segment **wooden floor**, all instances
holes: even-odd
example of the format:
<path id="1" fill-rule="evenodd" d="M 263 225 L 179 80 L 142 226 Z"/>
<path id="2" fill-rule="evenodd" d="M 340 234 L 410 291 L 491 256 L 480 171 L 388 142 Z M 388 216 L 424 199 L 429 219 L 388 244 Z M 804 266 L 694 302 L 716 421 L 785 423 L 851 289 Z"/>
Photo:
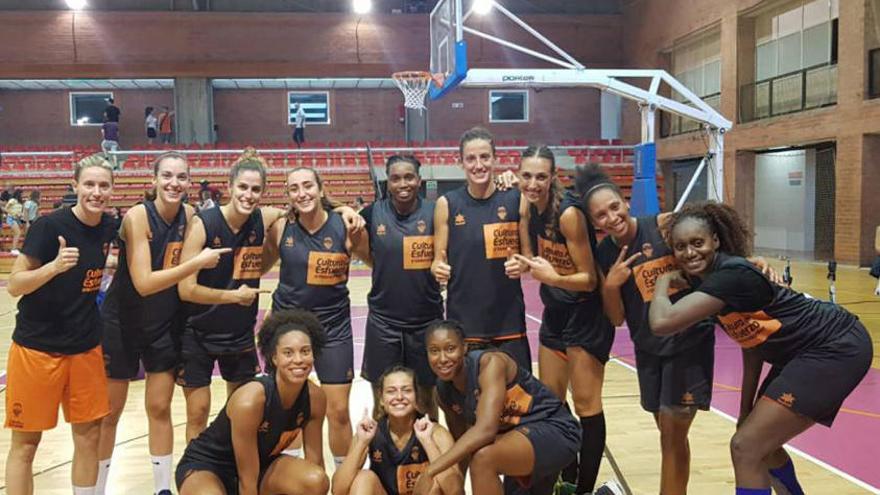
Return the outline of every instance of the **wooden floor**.
<path id="1" fill-rule="evenodd" d="M 623 361 L 612 360 L 607 367 L 603 398 L 608 427 L 608 448 L 616 466 L 607 460 L 602 464 L 600 479 L 620 478 L 634 495 L 657 493 L 659 474 L 659 437 L 651 417 L 640 409 L 635 371 Z M 117 445 L 108 486 L 109 494 L 149 494 L 152 489 L 152 475 L 147 451 L 146 424 L 143 403 L 143 380 L 132 383 L 128 404 L 118 429 Z M 728 454 L 728 441 L 734 430 L 733 421 L 716 412 L 699 413 L 690 435 L 692 462 L 690 494 L 720 494 L 733 492 L 733 474 Z M 72 450 L 69 427 L 62 422 L 55 430 L 45 433 L 35 463 L 35 493 L 50 495 L 70 493 L 69 473 Z M 880 298 L 873 296 L 874 281 L 863 271 L 841 266 L 839 271 L 838 300 L 860 316 L 870 330 L 875 347 L 874 368 L 880 367 L 878 344 L 880 340 Z M 866 490 L 823 467 L 795 455 L 799 477 L 809 492 L 840 495 L 879 492 Z M 796 288 L 822 298 L 827 295 L 824 264 L 796 263 L 793 270 Z M 14 301 L 3 290 L 0 294 L 0 338 L 4 343 L 0 348 L 0 370 L 5 370 L 8 344 L 14 322 Z M 185 413 L 182 392 L 176 391 L 172 408 L 175 427 L 175 455 L 182 453 Z M 358 276 L 351 284 L 353 306 L 364 305 L 370 278 Z M 359 412 L 369 400 L 368 384 L 359 379 L 355 384 L 351 409 Z M 215 399 L 211 407 L 214 413 L 221 407 L 225 396 L 222 381 L 216 379 L 212 387 Z M 4 465 L 10 437 L 8 430 L 0 433 L 0 465 Z M 262 296 L 261 307 L 269 306 L 268 296 Z M 0 400 L 0 416 L 5 417 L 5 404 Z M 4 486 L 3 470 L 0 466 L 0 487 Z M 271 288 L 277 283 L 275 278 L 264 285 Z M 325 459 L 330 460 L 329 451 L 325 446 Z"/>

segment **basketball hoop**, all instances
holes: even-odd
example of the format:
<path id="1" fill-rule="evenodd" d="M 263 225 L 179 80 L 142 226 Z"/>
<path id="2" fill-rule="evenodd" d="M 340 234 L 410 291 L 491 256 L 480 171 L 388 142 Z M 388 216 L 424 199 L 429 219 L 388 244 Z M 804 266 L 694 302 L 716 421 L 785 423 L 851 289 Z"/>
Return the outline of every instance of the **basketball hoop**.
<path id="1" fill-rule="evenodd" d="M 442 76 L 423 71 L 405 71 L 392 74 L 392 77 L 404 96 L 404 107 L 412 109 L 418 109 L 420 112 L 426 109 L 425 100 L 432 82 L 438 86 L 442 86 Z"/>

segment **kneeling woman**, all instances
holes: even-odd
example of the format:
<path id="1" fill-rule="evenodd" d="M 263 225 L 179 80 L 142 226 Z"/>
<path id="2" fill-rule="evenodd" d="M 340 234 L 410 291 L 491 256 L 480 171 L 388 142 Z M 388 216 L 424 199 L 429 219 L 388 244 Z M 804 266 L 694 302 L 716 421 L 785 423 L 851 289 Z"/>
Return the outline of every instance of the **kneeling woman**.
<path id="1" fill-rule="evenodd" d="M 743 347 L 744 365 L 739 427 L 730 444 L 738 494 L 770 495 L 770 480 L 762 460 L 816 422 L 830 426 L 845 399 L 864 377 L 871 364 L 873 351 L 870 336 L 856 317 L 837 305 L 809 298 L 786 287 L 773 284 L 754 266 L 743 258 L 749 254 L 749 232 L 732 207 L 714 202 L 688 206 L 671 218 L 669 239 L 679 271 L 670 272 L 658 280 L 649 314 L 650 326 L 657 334 L 674 334 L 707 317 L 714 316 L 730 337 Z M 667 295 L 667 288 L 684 286 L 688 282 L 694 291 L 672 304 Z M 763 361 L 774 366 L 758 392 L 763 400 L 754 400 Z M 783 481 L 793 479 L 794 469 L 789 463 Z"/>
<path id="2" fill-rule="evenodd" d="M 430 461 L 436 460 L 455 443 L 448 431 L 417 411 L 417 387 L 413 370 L 402 366 L 394 366 L 384 373 L 377 382 L 378 389 L 374 410 L 380 411 L 379 422 L 366 415 L 357 426 L 355 436 L 347 456 L 333 476 L 332 495 L 410 495 L 419 476 L 424 472 Z M 436 482 L 430 493 L 438 495 L 463 494 L 463 477 L 457 466 L 453 466 L 436 476 Z M 369 453 L 370 469 L 360 470 Z"/>
<path id="3" fill-rule="evenodd" d="M 321 389 L 308 380 L 316 356 L 320 354 L 324 341 L 323 331 L 316 317 L 308 312 L 300 310 L 284 310 L 272 314 L 263 324 L 258 334 L 258 346 L 266 364 L 267 374 L 245 384 L 235 391 L 212 424 L 188 445 L 175 471 L 180 495 L 197 494 L 325 494 L 330 484 L 323 468 L 322 431 L 326 399 Z M 281 454 L 301 433 L 304 438 L 305 460 Z"/>
<path id="4" fill-rule="evenodd" d="M 430 463 L 426 471 L 419 477 L 414 494 L 429 494 L 436 475 L 470 456 L 469 466 L 473 493 L 482 495 L 501 494 L 503 489 L 499 474 L 515 480 L 533 494 L 550 494 L 558 472 L 573 461 L 580 447 L 581 438 L 580 425 L 560 399 L 505 352 L 495 349 L 466 351 L 461 327 L 457 322 L 446 320 L 433 325 L 426 331 L 426 344 L 430 366 L 438 378 L 438 399 L 457 442 L 445 453 Z"/>

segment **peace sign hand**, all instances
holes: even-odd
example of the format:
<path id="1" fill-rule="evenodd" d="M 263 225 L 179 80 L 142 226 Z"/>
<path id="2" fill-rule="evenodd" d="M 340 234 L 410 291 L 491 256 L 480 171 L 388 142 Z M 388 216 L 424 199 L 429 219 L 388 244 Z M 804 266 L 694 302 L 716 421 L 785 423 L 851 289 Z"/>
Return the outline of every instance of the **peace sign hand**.
<path id="1" fill-rule="evenodd" d="M 638 257 L 642 256 L 642 252 L 637 252 L 628 258 L 624 259 L 628 249 L 626 245 L 622 247 L 617 259 L 610 269 L 605 278 L 605 282 L 608 286 L 618 288 L 622 286 L 632 275 L 632 270 L 631 266 Z"/>

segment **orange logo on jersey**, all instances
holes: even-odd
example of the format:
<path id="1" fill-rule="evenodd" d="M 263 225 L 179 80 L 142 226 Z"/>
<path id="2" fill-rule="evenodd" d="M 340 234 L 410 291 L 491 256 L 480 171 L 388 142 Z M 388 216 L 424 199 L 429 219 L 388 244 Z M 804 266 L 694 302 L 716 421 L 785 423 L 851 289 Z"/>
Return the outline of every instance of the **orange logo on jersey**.
<path id="1" fill-rule="evenodd" d="M 497 215 L 500 220 L 505 220 L 507 216 L 507 212 L 506 207 L 500 205 L 497 209 Z"/>
<path id="2" fill-rule="evenodd" d="M 148 241 L 152 241 L 153 239 L 153 232 L 148 227 L 146 234 Z"/>
<path id="3" fill-rule="evenodd" d="M 455 217 L 455 225 L 458 226 L 462 226 L 466 224 L 466 222 L 465 218 L 463 214 L 457 214 Z"/>
<path id="4" fill-rule="evenodd" d="M 103 268 L 91 269 L 86 271 L 82 284 L 82 293 L 97 292 L 100 288 L 103 275 Z"/>
<path id="5" fill-rule="evenodd" d="M 273 449 L 271 456 L 279 455 L 290 446 L 290 445 L 298 435 L 301 429 L 297 428 L 298 429 L 283 431 L 276 445 Z"/>
<path id="6" fill-rule="evenodd" d="M 222 242 L 219 236 L 215 236 L 215 237 L 212 242 L 212 247 L 214 248 L 218 248 L 222 247 Z"/>
<path id="7" fill-rule="evenodd" d="M 262 256 L 263 246 L 249 246 L 237 248 L 234 253 L 233 270 L 233 279 L 239 280 L 252 279 L 259 279 L 261 276 Z"/>
<path id="8" fill-rule="evenodd" d="M 349 255 L 345 253 L 328 253 L 313 251 L 309 253 L 307 272 L 307 284 L 323 286 L 336 285 L 344 283 L 348 280 L 348 276 L 350 259 Z"/>
<path id="9" fill-rule="evenodd" d="M 695 403 L 695 399 L 692 393 L 688 392 L 686 392 L 682 395 L 681 400 L 681 404 L 686 405 L 694 405 Z"/>
<path id="10" fill-rule="evenodd" d="M 269 431 L 270 425 L 269 421 L 265 421 L 259 426 L 258 431 L 264 433 Z"/>
<path id="11" fill-rule="evenodd" d="M 411 495 L 418 479 L 426 469 L 428 464 L 426 461 L 425 463 L 401 465 L 397 467 L 397 483 L 398 493 L 401 495 Z"/>
<path id="12" fill-rule="evenodd" d="M 287 236 L 285 239 L 285 247 L 292 248 L 294 245 L 294 237 L 292 236 Z"/>
<path id="13" fill-rule="evenodd" d="M 333 247 L 333 239 L 328 236 L 324 238 L 322 242 L 324 247 L 329 250 Z"/>
<path id="14" fill-rule="evenodd" d="M 576 268 L 568 250 L 566 244 L 553 242 L 542 237 L 538 237 L 537 242 L 538 246 L 538 255 L 543 258 L 549 261 L 559 275 L 570 275 L 576 273 Z"/>
<path id="15" fill-rule="evenodd" d="M 185 228 L 187 227 L 183 224 L 179 224 L 178 227 L 178 235 L 181 237 L 183 237 L 185 233 Z"/>
<path id="16" fill-rule="evenodd" d="M 163 262 L 163 269 L 167 269 L 179 265 L 180 261 L 180 256 L 182 248 L 182 241 L 178 241 L 174 242 L 169 242 L 166 247 L 165 254 Z"/>
<path id="17" fill-rule="evenodd" d="M 644 302 L 650 302 L 653 298 L 657 279 L 663 274 L 676 269 L 672 255 L 669 255 L 648 261 L 633 267 L 633 276 Z M 671 287 L 667 295 L 671 295 L 679 291 Z"/>
<path id="18" fill-rule="evenodd" d="M 418 220 L 416 226 L 419 233 L 424 233 L 427 229 L 427 225 L 425 221 L 423 220 Z"/>
<path id="19" fill-rule="evenodd" d="M 295 424 L 297 425 L 295 426 L 302 426 L 302 425 L 304 422 L 304 414 L 303 412 L 299 412 L 296 418 Z"/>
<path id="20" fill-rule="evenodd" d="M 379 224 L 376 231 L 377 235 L 381 236 L 385 236 L 386 234 L 386 226 L 383 224 Z"/>
<path id="21" fill-rule="evenodd" d="M 751 313 L 742 313 L 732 312 L 725 315 L 719 315 L 718 318 L 725 332 L 736 342 L 744 348 L 752 348 L 762 343 L 768 339 L 770 335 L 778 331 L 782 326 L 781 322 L 762 311 Z"/>
<path id="22" fill-rule="evenodd" d="M 251 245 L 255 244 L 257 239 L 257 235 L 256 231 L 252 230 L 249 234 L 248 239 L 248 244 Z"/>
<path id="23" fill-rule="evenodd" d="M 518 222 L 503 222 L 483 225 L 485 251 L 486 259 L 501 259 L 506 258 L 508 249 L 510 249 L 514 252 L 519 252 Z"/>
<path id="24" fill-rule="evenodd" d="M 382 452 L 378 449 L 373 451 L 371 458 L 372 458 L 372 462 L 377 463 L 381 463 L 383 459 Z"/>
<path id="25" fill-rule="evenodd" d="M 791 408 L 796 399 L 794 395 L 790 393 L 783 393 L 777 400 L 777 402 L 786 407 Z"/>
<path id="26" fill-rule="evenodd" d="M 413 461 L 414 461 L 418 460 L 420 453 L 420 451 L 418 445 L 414 445 L 411 450 L 410 456 Z"/>
<path id="27" fill-rule="evenodd" d="M 429 269 L 433 260 L 434 252 L 434 245 L 433 236 L 405 236 L 403 239 L 403 268 L 406 270 L 420 270 Z"/>
<path id="28" fill-rule="evenodd" d="M 504 407 L 503 407 L 500 418 L 501 423 L 511 426 L 514 426 L 520 423 L 522 416 L 525 416 L 528 412 L 534 398 L 518 384 L 516 384 L 506 391 Z"/>
<path id="29" fill-rule="evenodd" d="M 646 259 L 650 259 L 653 255 L 653 245 L 650 243 L 643 243 L 641 251 L 642 253 Z"/>
<path id="30" fill-rule="evenodd" d="M 457 414 L 459 414 L 459 415 L 463 413 L 463 409 L 461 405 L 454 402 L 451 406 L 452 411 Z"/>

